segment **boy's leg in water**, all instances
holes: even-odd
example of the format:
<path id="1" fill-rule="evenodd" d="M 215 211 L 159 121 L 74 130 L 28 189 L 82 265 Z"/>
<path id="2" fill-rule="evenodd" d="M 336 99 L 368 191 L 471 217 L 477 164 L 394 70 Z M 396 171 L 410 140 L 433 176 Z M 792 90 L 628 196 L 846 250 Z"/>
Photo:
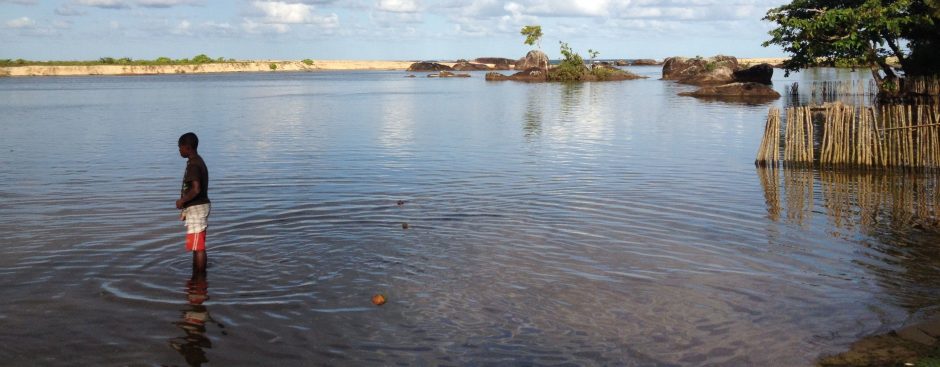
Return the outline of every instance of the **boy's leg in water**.
<path id="1" fill-rule="evenodd" d="M 193 251 L 193 273 L 199 273 L 201 274 L 206 272 L 207 262 L 207 255 L 205 250 L 201 250 L 199 251 Z"/>

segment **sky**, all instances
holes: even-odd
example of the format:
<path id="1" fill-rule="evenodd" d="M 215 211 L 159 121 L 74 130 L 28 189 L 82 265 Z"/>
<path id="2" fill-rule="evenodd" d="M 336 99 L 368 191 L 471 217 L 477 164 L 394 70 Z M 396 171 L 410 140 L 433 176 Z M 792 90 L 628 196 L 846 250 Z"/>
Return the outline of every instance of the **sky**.
<path id="1" fill-rule="evenodd" d="M 599 59 L 623 59 L 707 56 L 721 54 L 742 57 L 784 57 L 778 46 L 762 47 L 773 24 L 760 20 L 768 10 L 789 1 L 779 0 L 343 0 L 0 0 L 0 59 L 59 60 L 95 60 L 101 57 L 152 59 L 159 57 L 190 58 L 200 53 L 216 58 L 287 60 L 312 59 L 405 60 L 436 60 L 471 59 L 484 56 L 518 58 L 534 47 L 523 44 L 524 37 L 518 33 L 524 25 L 541 25 L 544 35 L 540 46 L 551 58 L 560 58 L 559 41 L 567 42 L 576 51 L 586 56 L 588 48 L 600 51 Z"/>

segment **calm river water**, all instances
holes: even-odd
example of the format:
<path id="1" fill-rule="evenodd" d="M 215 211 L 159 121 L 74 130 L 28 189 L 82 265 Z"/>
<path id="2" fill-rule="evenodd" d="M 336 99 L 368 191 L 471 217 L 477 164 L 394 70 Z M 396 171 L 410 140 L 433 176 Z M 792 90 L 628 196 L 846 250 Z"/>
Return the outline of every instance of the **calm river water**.
<path id="1" fill-rule="evenodd" d="M 862 336 L 887 331 L 939 311 L 940 277 L 937 177 L 929 175 L 883 175 L 756 169 L 753 163 L 769 106 L 790 103 L 789 98 L 763 104 L 728 104 L 675 96 L 692 88 L 658 80 L 660 67 L 634 68 L 651 79 L 578 85 L 487 83 L 479 73 L 468 79 L 403 78 L 402 72 L 348 72 L 0 79 L 0 365 L 284 365 L 808 365 L 821 355 L 839 352 Z M 196 132 L 211 175 L 208 282 L 189 282 L 191 257 L 183 248 L 184 229 L 174 207 L 185 162 L 177 153 L 176 139 L 187 130 Z M 784 79 L 778 69 L 774 88 L 800 81 L 858 77 L 821 69 Z M 376 292 L 388 295 L 388 304 L 377 308 L 369 301 Z"/>

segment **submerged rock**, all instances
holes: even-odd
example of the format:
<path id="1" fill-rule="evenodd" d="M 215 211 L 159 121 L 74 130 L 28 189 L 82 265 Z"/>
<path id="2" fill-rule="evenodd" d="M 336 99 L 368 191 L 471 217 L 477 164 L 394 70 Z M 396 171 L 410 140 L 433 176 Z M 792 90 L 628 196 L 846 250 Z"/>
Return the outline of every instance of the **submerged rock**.
<path id="1" fill-rule="evenodd" d="M 547 73 L 545 69 L 533 67 L 522 71 L 518 72 L 508 76 L 500 73 L 492 72 L 486 74 L 485 80 L 490 81 L 502 81 L 507 80 L 525 82 L 543 82 L 547 81 Z"/>
<path id="2" fill-rule="evenodd" d="M 454 73 L 446 71 L 441 71 L 440 73 L 427 75 L 427 77 L 432 78 L 438 77 L 440 78 L 461 77 L 471 77 L 471 75 L 466 73 Z"/>
<path id="3" fill-rule="evenodd" d="M 442 71 L 446 70 L 448 71 L 453 69 L 449 66 L 434 62 L 416 62 L 409 66 L 408 71 Z"/>
<path id="4" fill-rule="evenodd" d="M 758 83 L 749 83 L 733 83 L 716 86 L 709 86 L 703 87 L 696 91 L 679 93 L 682 96 L 689 96 L 703 98 L 730 99 L 776 99 L 780 97 L 780 94 L 767 85 Z"/>
<path id="5" fill-rule="evenodd" d="M 916 324 L 907 326 L 895 331 L 880 335 L 868 336 L 852 344 L 849 351 L 834 355 L 821 358 L 818 362 L 819 366 L 833 367 L 838 366 L 893 366 L 912 365 L 917 361 L 929 355 L 937 353 L 937 349 L 940 345 L 940 318 L 934 318 Z"/>

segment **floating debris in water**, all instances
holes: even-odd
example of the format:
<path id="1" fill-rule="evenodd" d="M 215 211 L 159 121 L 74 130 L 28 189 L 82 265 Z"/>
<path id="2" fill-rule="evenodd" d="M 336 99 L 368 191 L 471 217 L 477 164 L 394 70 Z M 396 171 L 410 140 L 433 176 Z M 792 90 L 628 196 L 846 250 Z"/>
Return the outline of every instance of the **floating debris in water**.
<path id="1" fill-rule="evenodd" d="M 402 229 L 408 229 L 409 227 L 408 223 L 402 223 Z"/>
<path id="2" fill-rule="evenodd" d="M 405 201 L 403 200 L 398 200 L 397 203 L 398 206 L 401 206 L 405 204 Z"/>
<path id="3" fill-rule="evenodd" d="M 377 306 L 380 306 L 385 304 L 387 300 L 385 296 L 381 294 L 375 294 L 372 298 L 371 302 Z"/>

